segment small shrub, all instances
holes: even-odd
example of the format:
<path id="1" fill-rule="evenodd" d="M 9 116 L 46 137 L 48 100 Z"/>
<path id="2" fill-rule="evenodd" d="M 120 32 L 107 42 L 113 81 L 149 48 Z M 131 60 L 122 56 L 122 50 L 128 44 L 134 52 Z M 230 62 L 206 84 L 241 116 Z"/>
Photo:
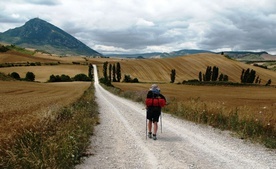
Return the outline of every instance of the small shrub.
<path id="1" fill-rule="evenodd" d="M 20 75 L 16 72 L 12 72 L 10 75 L 11 77 L 17 80 L 21 79 L 20 78 Z"/>
<path id="2" fill-rule="evenodd" d="M 139 82 L 138 78 L 135 78 L 131 81 L 134 83 L 139 83 Z"/>
<path id="3" fill-rule="evenodd" d="M 125 75 L 123 81 L 123 82 L 130 83 L 139 83 L 139 82 L 138 78 L 136 78 L 132 79 L 130 75 Z"/>
<path id="4" fill-rule="evenodd" d="M 27 72 L 25 78 L 26 81 L 34 81 L 35 80 L 35 76 L 34 73 L 30 72 Z"/>

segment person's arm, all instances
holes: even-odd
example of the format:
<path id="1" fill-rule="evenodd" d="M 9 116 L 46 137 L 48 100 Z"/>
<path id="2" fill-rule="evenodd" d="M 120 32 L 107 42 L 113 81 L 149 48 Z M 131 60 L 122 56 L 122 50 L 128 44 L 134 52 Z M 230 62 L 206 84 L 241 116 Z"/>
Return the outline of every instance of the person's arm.
<path id="1" fill-rule="evenodd" d="M 164 97 L 162 94 L 161 94 L 159 94 L 160 97 L 166 101 L 165 95 Z"/>

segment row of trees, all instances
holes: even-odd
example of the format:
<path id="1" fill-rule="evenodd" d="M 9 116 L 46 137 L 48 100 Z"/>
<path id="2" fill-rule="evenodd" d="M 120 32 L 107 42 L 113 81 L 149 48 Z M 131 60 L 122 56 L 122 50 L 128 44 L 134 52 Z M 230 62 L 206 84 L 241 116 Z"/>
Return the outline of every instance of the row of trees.
<path id="1" fill-rule="evenodd" d="M 100 79 L 102 83 L 107 84 L 105 85 L 111 86 L 111 82 L 113 81 L 114 82 L 120 82 L 121 80 L 121 67 L 119 62 L 116 63 L 118 64 L 108 64 L 108 62 L 104 62 L 103 67 L 103 76 L 105 76 L 101 79 Z"/>
<path id="2" fill-rule="evenodd" d="M 248 68 L 247 70 L 243 69 L 241 75 L 241 83 L 252 83 L 250 84 L 254 83 L 259 84 L 261 83 L 261 81 L 260 77 L 256 75 L 256 71 L 252 69 L 250 69 Z M 268 86 L 270 85 L 272 81 L 271 80 L 270 78 L 266 83 L 265 85 Z"/>
<path id="3" fill-rule="evenodd" d="M 109 86 L 112 86 L 111 82 L 120 82 L 122 77 L 121 76 L 121 66 L 119 62 L 118 62 L 115 64 L 108 64 L 108 62 L 105 62 L 103 65 L 103 78 L 100 79 L 100 82 L 105 84 Z M 132 83 L 139 83 L 139 82 L 138 78 L 133 78 L 129 75 L 124 75 L 124 79 L 122 80 L 123 82 Z"/>
<path id="4" fill-rule="evenodd" d="M 70 76 L 62 74 L 63 75 L 51 75 L 48 81 L 49 82 L 64 82 L 79 81 L 91 81 L 91 78 L 89 77 L 85 74 L 81 74 L 83 73 L 79 74 L 78 74 L 71 78 Z"/>
<path id="5" fill-rule="evenodd" d="M 256 75 L 256 71 L 252 70 L 254 69 L 250 70 L 249 68 L 246 70 L 243 69 L 242 71 L 241 78 L 241 83 L 254 83 L 254 80 L 256 84 L 257 83 L 260 83 L 261 79 L 259 79 L 259 76 L 256 80 L 256 82 L 255 79 Z"/>
<path id="6" fill-rule="evenodd" d="M 71 78 L 70 76 L 62 74 L 63 75 L 51 75 L 49 78 L 48 82 L 63 82 L 80 81 L 91 81 L 91 77 L 90 79 L 87 75 L 83 74 L 78 74 Z M 8 75 L 17 80 L 34 81 L 35 81 L 35 74 L 32 72 L 27 72 L 25 76 L 25 78 L 21 78 L 19 74 L 16 72 L 12 72 L 12 73 Z"/>
<path id="7" fill-rule="evenodd" d="M 207 66 L 205 73 L 205 74 L 200 71 L 199 74 L 199 79 L 200 83 L 202 81 L 218 81 L 216 80 L 223 81 L 228 81 L 228 75 L 222 74 L 222 72 L 219 76 L 219 68 L 215 66 L 213 66 L 213 69 L 211 66 Z"/>
<path id="8" fill-rule="evenodd" d="M 219 75 L 219 68 L 216 66 L 210 67 L 212 66 L 207 66 L 205 73 L 199 72 L 198 78 L 200 82 L 205 81 L 224 81 L 228 81 L 229 79 L 228 75 L 227 75 L 220 73 Z M 256 71 L 252 69 L 251 71 L 249 68 L 246 70 L 243 69 L 241 75 L 241 83 L 253 83 L 260 84 L 261 82 L 261 80 L 258 75 L 256 79 Z M 176 75 L 176 70 L 174 69 L 172 69 L 170 74 L 171 80 L 171 81 L 169 82 L 174 83 Z M 266 86 L 270 85 L 272 81 L 269 79 L 266 84 Z"/>

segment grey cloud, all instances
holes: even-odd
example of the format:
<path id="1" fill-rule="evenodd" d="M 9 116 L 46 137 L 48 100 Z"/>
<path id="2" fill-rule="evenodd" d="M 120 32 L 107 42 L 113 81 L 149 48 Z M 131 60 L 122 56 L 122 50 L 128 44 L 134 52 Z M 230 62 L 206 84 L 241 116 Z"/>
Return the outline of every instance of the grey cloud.
<path id="1" fill-rule="evenodd" d="M 26 21 L 21 18 L 13 18 L 15 17 L 8 16 L 4 14 L 0 13 L 0 23 L 3 23 L 1 24 L 6 23 L 21 23 Z"/>
<path id="2" fill-rule="evenodd" d="M 101 42 L 101 44 L 111 46 L 115 46 L 127 49 L 136 48 L 141 48 L 139 49 L 146 48 L 147 46 L 156 45 L 162 45 L 170 42 L 172 40 L 171 39 L 164 37 L 160 36 L 167 30 L 163 30 L 162 28 L 155 28 L 157 27 L 151 28 L 147 28 L 141 29 L 133 27 L 128 29 L 122 30 L 112 31 L 102 30 L 98 30 L 91 32 L 91 37 L 93 37 L 95 41 Z"/>
<path id="3" fill-rule="evenodd" d="M 267 18 L 267 16 L 262 13 L 254 12 L 250 13 L 246 13 L 241 11 L 236 11 L 234 12 L 230 12 L 225 15 L 224 22 L 219 21 L 218 20 L 219 24 L 212 23 L 210 27 L 205 34 L 204 40 L 200 42 L 200 47 L 207 49 L 222 48 L 230 48 L 236 50 L 257 50 L 261 49 L 266 50 L 271 50 L 275 49 L 276 29 L 275 30 L 276 25 L 276 21 Z"/>

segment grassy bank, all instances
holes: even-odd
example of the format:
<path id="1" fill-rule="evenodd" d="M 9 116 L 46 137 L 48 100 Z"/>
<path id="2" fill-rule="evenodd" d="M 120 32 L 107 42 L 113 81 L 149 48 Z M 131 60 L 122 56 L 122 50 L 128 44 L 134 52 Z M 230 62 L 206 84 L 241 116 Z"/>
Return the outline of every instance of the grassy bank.
<path id="1" fill-rule="evenodd" d="M 264 145 L 269 148 L 276 149 L 276 137 L 275 116 L 273 112 L 276 107 L 269 109 L 265 107 L 257 110 L 255 108 L 244 106 L 233 107 L 231 106 L 227 106 L 222 102 L 216 101 L 204 101 L 199 98 L 191 98 L 186 100 L 172 99 L 170 100 L 170 104 L 163 108 L 163 111 L 179 118 L 185 119 L 197 123 L 209 125 L 219 129 L 232 131 L 235 136 L 244 139 L 260 143 Z M 108 90 L 122 97 L 128 98 L 140 102 L 144 102 L 146 95 L 145 91 L 138 90 L 134 91 L 128 90 L 123 91 L 117 88 L 113 88 L 109 87 Z M 251 112 L 258 112 L 257 115 Z"/>
<path id="2" fill-rule="evenodd" d="M 274 120 L 271 119 L 271 113 L 265 113 L 265 110 L 259 117 L 253 116 L 251 112 L 256 111 L 246 106 L 242 107 L 230 108 L 220 103 L 202 101 L 198 98 L 191 98 L 186 101 L 172 101 L 171 104 L 164 108 L 164 111 L 181 118 L 198 123 L 205 124 L 212 126 L 219 129 L 232 131 L 238 137 L 242 139 L 246 139 L 251 141 L 260 143 L 265 145 L 266 147 L 274 149 L 276 148 L 276 133 L 275 126 L 270 122 Z"/>
<path id="3" fill-rule="evenodd" d="M 74 168 L 74 166 L 80 162 L 80 157 L 86 155 L 85 151 L 89 143 L 89 139 L 93 132 L 93 127 L 98 123 L 99 123 L 97 107 L 95 101 L 93 84 L 89 89 L 85 91 L 84 95 L 75 103 L 67 107 L 62 108 L 56 111 L 49 112 L 48 117 L 36 123 L 32 126 L 19 130 L 14 138 L 7 140 L 0 145 L 0 168 L 14 169 L 15 168 L 53 168 L 51 169 L 60 168 Z"/>

